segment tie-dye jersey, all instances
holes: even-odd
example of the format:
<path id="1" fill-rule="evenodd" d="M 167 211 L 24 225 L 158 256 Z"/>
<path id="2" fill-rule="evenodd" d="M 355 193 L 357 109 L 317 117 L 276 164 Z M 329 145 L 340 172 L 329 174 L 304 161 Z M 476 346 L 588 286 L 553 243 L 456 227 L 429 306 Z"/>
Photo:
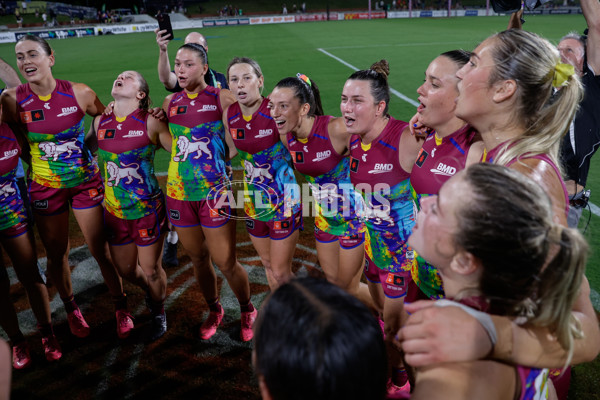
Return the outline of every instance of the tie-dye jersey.
<path id="1" fill-rule="evenodd" d="M 104 206 L 108 212 L 120 218 L 129 220 L 141 218 L 154 212 L 162 193 L 154 173 L 154 158 L 156 147 L 150 140 L 147 133 L 147 122 L 148 114 L 141 110 L 136 110 L 120 122 L 113 114 L 102 116 L 97 130 L 98 146 L 98 161 L 104 182 L 105 190 Z"/>
<path id="2" fill-rule="evenodd" d="M 559 168 L 557 166 L 547 154 L 540 154 L 532 155 L 527 153 L 517 158 L 513 159 L 505 164 L 508 168 L 518 160 L 535 159 L 541 160 L 545 162 L 551 166 L 554 170 L 561 184 L 564 194 L 566 207 L 565 211 L 565 215 L 568 216 L 569 212 L 569 195 L 566 186 Z M 485 154 L 485 152 L 481 162 L 486 162 L 494 163 L 494 161 L 505 149 L 506 142 L 503 142 Z"/>
<path id="3" fill-rule="evenodd" d="M 409 175 L 399 163 L 398 146 L 403 131 L 408 123 L 391 118 L 379 136 L 370 144 L 364 145 L 359 135 L 352 135 L 350 146 L 350 177 L 355 188 L 364 198 L 368 238 L 365 243 L 365 250 L 367 254 L 379 268 L 392 272 L 411 272 L 415 254 L 409 248 L 406 242 L 415 222 L 415 206 L 410 192 Z"/>
<path id="4" fill-rule="evenodd" d="M 245 120 L 238 102 L 231 105 L 228 110 L 227 119 L 230 133 L 240 158 L 241 164 L 244 169 L 244 189 L 245 193 L 244 206 L 246 215 L 254 219 L 262 221 L 278 221 L 288 218 L 298 212 L 301 207 L 301 202 L 294 173 L 291 164 L 291 156 L 281 141 L 276 125 L 271 117 L 268 108 L 269 99 L 264 98 L 258 110 L 252 115 L 250 120 Z"/>
<path id="5" fill-rule="evenodd" d="M 327 233 L 338 236 L 352 236 L 365 231 L 365 226 L 361 218 L 365 212 L 361 196 L 355 191 L 350 179 L 349 158 L 337 153 L 331 142 L 328 130 L 328 126 L 331 116 L 317 116 L 307 140 L 297 139 L 290 133 L 287 134 L 288 147 L 296 168 L 306 179 L 311 189 L 315 202 L 316 209 L 315 224 L 318 229 Z"/>
<path id="6" fill-rule="evenodd" d="M 548 389 L 549 369 L 531 368 L 518 365 L 516 367 L 518 379 L 516 383 L 520 388 L 520 395 L 517 400 L 543 400 L 548 399 Z M 483 296 L 462 297 L 458 302 L 476 310 L 488 313 L 493 312 L 490 308 L 488 303 Z"/>
<path id="7" fill-rule="evenodd" d="M 220 89 L 209 86 L 198 94 L 188 94 L 184 91 L 174 94 L 168 106 L 169 127 L 173 140 L 171 158 L 168 171 L 167 196 L 176 200 L 189 201 L 196 201 L 207 200 L 209 195 L 216 194 L 214 189 L 223 188 L 228 184 L 225 166 L 225 155 L 224 126 L 222 120 L 223 111 L 220 104 Z"/>
<path id="8" fill-rule="evenodd" d="M 411 173 L 411 192 L 418 208 L 420 208 L 420 198 L 439 193 L 441 186 L 457 172 L 465 168 L 468 152 L 477 132 L 470 126 L 466 125 L 452 134 L 441 139 L 441 145 L 433 132 L 427 137 L 420 151 Z M 413 268 L 412 275 L 413 280 L 426 295 L 433 299 L 444 298 L 441 278 L 437 269 L 415 253 L 416 257 L 416 262 Z"/>
<path id="9" fill-rule="evenodd" d="M 21 122 L 26 126 L 31 156 L 31 179 L 43 186 L 55 188 L 70 188 L 75 187 L 88 180 L 97 172 L 97 167 L 93 161 L 92 155 L 84 143 L 84 111 L 79 107 L 70 81 L 56 79 L 56 87 L 49 97 L 45 101 L 34 93 L 28 84 L 24 84 L 17 87 L 17 108 Z"/>
<path id="10" fill-rule="evenodd" d="M 16 172 L 21 151 L 18 143 L 12 131 L 7 124 L 3 123 L 0 126 L 0 230 L 4 230 L 14 226 L 25 219 L 23 203 L 17 184 Z"/>

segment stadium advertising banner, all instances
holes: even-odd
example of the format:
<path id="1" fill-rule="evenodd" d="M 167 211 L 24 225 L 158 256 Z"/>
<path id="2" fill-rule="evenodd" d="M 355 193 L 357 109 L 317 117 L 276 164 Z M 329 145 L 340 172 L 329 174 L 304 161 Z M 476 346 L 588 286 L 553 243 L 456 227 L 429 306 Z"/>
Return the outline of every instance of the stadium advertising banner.
<path id="1" fill-rule="evenodd" d="M 295 16 L 295 20 L 296 22 L 317 21 L 323 21 L 327 20 L 327 14 L 328 13 L 324 12 L 323 13 L 307 14 L 299 14 Z M 332 19 L 337 20 L 338 18 L 338 14 L 336 13 L 330 13 L 330 20 Z"/>
<path id="2" fill-rule="evenodd" d="M 356 12 L 354 13 L 344 13 L 344 18 L 342 18 L 346 20 L 363 19 L 369 19 L 369 13 L 367 12 Z M 377 12 L 371 12 L 370 14 L 370 18 L 373 19 L 382 19 L 386 18 L 386 12 L 384 11 L 379 11 Z"/>
<path id="3" fill-rule="evenodd" d="M 262 24 L 285 23 L 290 23 L 295 22 L 295 16 L 291 15 L 286 15 L 284 16 L 270 16 L 258 17 L 250 18 L 250 23 L 251 25 L 258 24 Z"/>
<path id="4" fill-rule="evenodd" d="M 95 35 L 95 28 L 82 28 L 80 29 L 65 29 L 51 30 L 37 31 L 19 32 L 13 35 L 14 37 L 14 42 L 29 34 L 37 36 L 44 39 L 62 39 L 74 37 L 93 36 Z"/>
<path id="5" fill-rule="evenodd" d="M 10 32 L 0 32 L 0 43 L 9 43 L 16 42 L 15 34 Z"/>

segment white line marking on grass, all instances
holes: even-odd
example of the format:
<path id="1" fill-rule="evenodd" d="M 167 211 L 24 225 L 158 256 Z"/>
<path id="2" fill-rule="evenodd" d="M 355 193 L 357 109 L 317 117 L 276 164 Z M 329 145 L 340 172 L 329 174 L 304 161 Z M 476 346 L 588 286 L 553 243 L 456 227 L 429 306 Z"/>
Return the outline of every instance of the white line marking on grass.
<path id="1" fill-rule="evenodd" d="M 332 58 L 353 70 L 358 71 L 359 69 L 351 64 L 319 47 L 317 50 Z M 402 100 L 418 108 L 419 103 L 394 89 L 390 87 L 390 92 Z"/>
<path id="2" fill-rule="evenodd" d="M 318 254 L 317 253 L 316 249 L 311 248 L 301 244 L 297 244 L 296 246 L 297 248 L 305 251 L 314 255 Z"/>
<path id="3" fill-rule="evenodd" d="M 259 256 L 255 256 L 251 257 L 238 258 L 239 263 L 244 262 L 254 262 L 259 261 L 261 260 Z"/>

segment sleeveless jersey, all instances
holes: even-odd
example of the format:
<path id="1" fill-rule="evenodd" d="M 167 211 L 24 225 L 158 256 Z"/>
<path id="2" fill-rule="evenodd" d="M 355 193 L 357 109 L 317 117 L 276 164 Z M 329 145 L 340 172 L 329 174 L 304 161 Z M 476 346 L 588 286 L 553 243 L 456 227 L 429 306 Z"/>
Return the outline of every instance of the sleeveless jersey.
<path id="1" fill-rule="evenodd" d="M 262 221 L 278 221 L 288 218 L 298 212 L 301 207 L 301 202 L 294 173 L 291 164 L 291 156 L 281 141 L 277 127 L 270 115 L 268 108 L 269 99 L 264 98 L 258 110 L 252 115 L 250 120 L 245 119 L 237 101 L 229 107 L 227 117 L 230 133 L 240 158 L 241 164 L 244 170 L 244 206 L 246 215 L 251 218 Z"/>
<path id="2" fill-rule="evenodd" d="M 12 131 L 7 124 L 1 122 L 0 127 L 0 230 L 5 230 L 17 224 L 22 221 L 23 203 L 17 183 L 16 173 L 21 151 L 17 140 Z"/>
<path id="3" fill-rule="evenodd" d="M 147 133 L 147 122 L 148 114 L 141 110 L 136 110 L 120 122 L 112 113 L 107 116 L 102 116 L 97 130 L 98 144 L 98 161 L 104 182 L 105 190 L 104 205 L 107 211 L 117 217 L 124 219 L 136 219 L 141 218 L 154 212 L 161 197 L 162 193 L 154 173 L 154 158 L 156 147 L 150 140 Z"/>
<path id="4" fill-rule="evenodd" d="M 363 195 L 365 204 L 366 223 L 368 236 L 365 247 L 367 254 L 378 267 L 391 272 L 411 271 L 413 262 L 412 251 L 408 251 L 406 241 L 415 222 L 415 206 L 409 189 L 409 178 L 410 174 L 403 170 L 400 164 L 398 154 L 398 144 L 403 131 L 408 124 L 390 117 L 390 120 L 377 139 L 368 145 L 362 143 L 360 136 L 356 135 L 351 136 L 350 153 L 350 171 L 351 180 L 357 191 Z"/>
<path id="5" fill-rule="evenodd" d="M 228 182 L 225 167 L 225 153 L 224 130 L 220 100 L 220 89 L 209 86 L 198 94 L 189 95 L 184 91 L 174 94 L 168 106 L 169 126 L 173 139 L 171 158 L 168 171 L 167 190 L 167 196 L 177 200 L 190 201 L 197 201 L 206 200 L 209 193 L 214 194 L 211 189 L 224 187 Z"/>
<path id="6" fill-rule="evenodd" d="M 364 212 L 362 198 L 355 191 L 350 180 L 349 158 L 338 154 L 332 145 L 328 130 L 328 125 L 332 116 L 317 116 L 307 140 L 296 139 L 291 133 L 287 133 L 288 147 L 296 168 L 307 180 L 314 198 L 316 208 L 315 225 L 320 230 L 336 236 L 352 236 L 365 231 L 364 224 L 360 218 Z"/>
<path id="7" fill-rule="evenodd" d="M 79 107 L 70 81 L 56 79 L 56 87 L 48 99 L 44 100 L 33 92 L 28 83 L 18 86 L 16 91 L 17 103 L 17 109 L 21 121 L 26 127 L 31 156 L 31 179 L 43 186 L 55 188 L 69 188 L 77 186 L 88 180 L 98 171 L 90 152 L 84 143 L 84 120 L 85 112 Z"/>
<path id="8" fill-rule="evenodd" d="M 444 183 L 457 172 L 465 168 L 468 152 L 476 134 L 475 130 L 467 124 L 452 134 L 441 139 L 441 145 L 433 132 L 428 136 L 423 144 L 411 173 L 410 181 L 411 185 L 411 192 L 416 205 L 420 209 L 420 197 L 437 194 Z M 415 253 L 417 262 L 413 265 L 412 277 L 419 288 L 429 297 L 435 299 L 443 298 L 442 280 L 436 268 L 428 263 Z"/>
<path id="9" fill-rule="evenodd" d="M 536 159 L 541 160 L 549 164 L 554 170 L 561 184 L 564 193 L 566 206 L 565 215 L 569 215 L 569 197 L 567 189 L 560 170 L 555 163 L 551 160 L 549 156 L 545 154 L 529 155 L 531 154 L 525 154 L 518 158 L 522 160 L 531 159 Z M 487 153 L 487 161 L 493 164 L 494 159 L 498 157 L 500 152 L 503 147 L 504 143 L 502 143 Z M 512 159 L 505 165 L 508 167 L 515 163 L 518 159 Z"/>

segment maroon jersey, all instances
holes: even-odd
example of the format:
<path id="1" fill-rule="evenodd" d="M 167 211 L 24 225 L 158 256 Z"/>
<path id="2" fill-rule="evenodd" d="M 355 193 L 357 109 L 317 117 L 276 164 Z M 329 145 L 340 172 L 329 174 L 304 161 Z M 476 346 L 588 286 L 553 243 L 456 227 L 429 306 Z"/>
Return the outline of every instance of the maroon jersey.
<path id="1" fill-rule="evenodd" d="M 411 174 L 411 185 L 418 196 L 437 194 L 442 185 L 457 172 L 465 168 L 468 152 L 470 147 L 473 142 L 477 132 L 470 125 L 466 125 L 452 134 L 441 139 L 441 143 L 436 137 L 435 133 L 431 133 L 426 139 L 423 145 Z"/>
<path id="2" fill-rule="evenodd" d="M 84 143 L 84 112 L 79 106 L 75 97 L 71 82 L 56 79 L 56 86 L 53 92 L 47 97 L 40 97 L 32 91 L 29 84 L 25 84 L 18 86 L 16 91 L 17 109 L 21 121 L 26 127 L 31 156 L 31 176 L 34 181 L 44 186 L 55 188 L 71 188 L 88 181 L 97 171 L 91 155 Z"/>
<path id="3" fill-rule="evenodd" d="M 243 115 L 239 104 L 237 101 L 228 108 L 227 119 L 230 132 L 236 148 L 244 153 L 255 154 L 270 148 L 280 141 L 279 133 L 275 123 L 271 117 L 268 107 L 269 100 L 264 97 L 258 110 L 247 121 Z"/>
<path id="4" fill-rule="evenodd" d="M 314 177 L 318 177 L 326 174 L 335 169 L 336 167 L 344 157 L 336 152 L 331 142 L 328 130 L 328 126 L 331 116 L 316 116 L 312 129 L 307 139 L 296 139 L 290 131 L 286 136 L 288 147 L 297 170 L 304 175 Z"/>

